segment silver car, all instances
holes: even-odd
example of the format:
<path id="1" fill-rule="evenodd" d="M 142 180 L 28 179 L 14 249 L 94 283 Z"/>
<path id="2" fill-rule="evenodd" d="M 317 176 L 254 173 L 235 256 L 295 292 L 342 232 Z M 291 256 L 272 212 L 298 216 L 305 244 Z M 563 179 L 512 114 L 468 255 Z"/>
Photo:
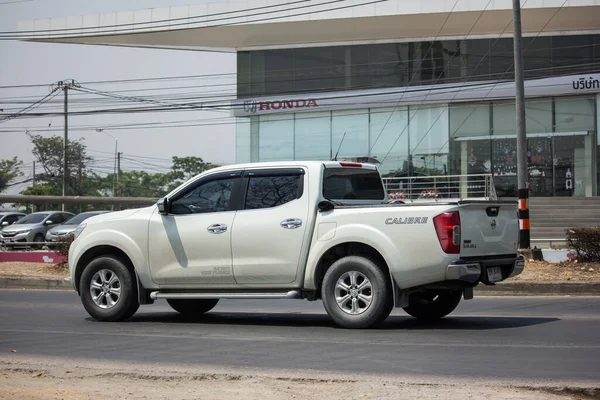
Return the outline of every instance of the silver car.
<path id="1" fill-rule="evenodd" d="M 111 211 L 91 211 L 89 212 L 85 212 L 78 214 L 62 224 L 54 227 L 48 230 L 46 234 L 46 242 L 54 242 L 58 241 L 72 233 L 76 230 L 80 223 L 93 216 L 103 214 Z"/>
<path id="2" fill-rule="evenodd" d="M 0 229 L 2 229 L 7 226 L 11 225 L 16 222 L 20 219 L 26 216 L 27 215 L 23 213 L 13 212 L 0 212 Z"/>
<path id="3" fill-rule="evenodd" d="M 46 232 L 53 227 L 63 223 L 73 217 L 74 214 L 67 212 L 49 212 L 38 212 L 30 214 L 22 218 L 13 224 L 4 228 L 0 232 L 0 241 L 7 245 L 18 245 L 18 243 L 31 242 L 37 242 L 44 243 Z"/>

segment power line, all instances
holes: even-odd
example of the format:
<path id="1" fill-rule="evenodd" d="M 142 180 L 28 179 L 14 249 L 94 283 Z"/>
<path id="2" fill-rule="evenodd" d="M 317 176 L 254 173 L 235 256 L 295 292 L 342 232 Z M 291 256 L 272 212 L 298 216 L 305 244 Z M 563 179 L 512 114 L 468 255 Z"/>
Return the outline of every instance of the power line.
<path id="1" fill-rule="evenodd" d="M 449 132 L 448 139 L 436 153 L 438 153 L 448 144 L 450 140 L 457 131 L 465 124 L 468 119 L 472 116 L 476 109 L 476 106 L 467 117 L 457 129 L 453 132 Z M 531 39 L 530 43 L 536 40 L 539 36 L 551 22 L 562 9 L 568 0 L 564 0 L 564 1 L 560 7 L 552 16 L 546 23 L 540 32 L 532 39 Z M 480 104 L 482 104 L 486 101 L 486 97 L 489 95 L 496 85 L 494 85 L 490 90 L 487 95 L 480 100 Z M 506 72 L 510 71 L 513 67 L 514 63 L 508 67 Z"/>
<path id="2" fill-rule="evenodd" d="M 168 80 L 180 80 L 197 79 L 245 75 L 239 71 L 229 73 L 208 74 L 200 75 L 188 75 L 130 79 L 90 81 L 79 82 L 83 85 L 96 84 L 120 84 L 146 82 L 158 82 Z M 199 88 L 237 85 L 237 82 L 230 83 L 169 87 L 149 88 L 133 89 L 121 91 L 111 91 L 110 93 L 128 92 L 139 91 L 166 90 L 190 88 Z M 538 48 L 533 51 L 539 52 L 551 50 L 560 54 L 552 56 L 553 59 L 561 58 L 560 53 L 564 50 L 591 48 L 600 47 L 600 44 L 593 43 L 584 45 L 552 47 Z M 289 72 L 296 71 L 307 72 L 311 70 L 323 70 L 322 66 L 291 68 L 267 70 L 271 74 L 277 74 L 281 72 Z M 380 67 L 389 64 L 398 64 L 398 60 L 390 61 L 359 63 L 350 64 L 351 68 L 364 67 Z M 48 84 L 31 84 L 27 85 L 12 85 L 0 86 L 0 89 L 46 87 Z M 330 77 L 321 78 L 317 77 L 311 77 L 307 78 L 293 78 L 297 81 L 310 80 L 330 79 Z M 407 63 L 418 61 L 423 61 L 419 58 L 408 59 L 402 62 Z M 356 77 L 362 77 L 379 76 L 379 74 L 360 74 Z M 286 80 L 270 80 L 269 83 L 285 82 Z M 512 59 L 512 54 L 505 54 L 505 59 Z M 439 57 L 432 57 L 432 61 L 443 59 Z M 474 53 L 470 53 L 471 56 L 480 56 L 480 54 Z M 526 55 L 532 49 L 526 49 L 525 54 Z M 498 54 L 494 57 L 501 57 Z M 572 56 L 566 56 L 565 57 L 572 58 Z"/>
<path id="3" fill-rule="evenodd" d="M 195 111 L 201 110 L 204 111 L 222 111 L 231 110 L 244 107 L 243 98 L 235 102 L 203 104 L 199 103 L 195 109 L 190 109 L 189 106 L 180 108 L 172 106 L 125 107 L 107 108 L 84 111 L 75 111 L 69 114 L 73 116 L 116 114 L 145 113 Z M 325 95 L 318 97 L 314 97 L 314 100 L 358 99 L 365 97 L 372 97 L 387 96 L 397 94 L 403 94 L 405 96 L 422 92 L 429 92 L 433 88 L 425 86 L 417 86 L 415 87 L 401 87 L 397 90 L 373 93 L 358 93 L 334 95 Z M 467 88 L 475 88 L 483 86 L 489 86 L 493 82 L 479 82 L 473 81 L 460 84 L 449 84 L 443 88 L 445 93 L 457 93 Z M 37 113 L 28 113 L 26 117 L 40 117 L 59 116 L 65 114 L 60 112 L 39 112 Z M 338 103 L 330 102 L 329 106 L 344 105 L 348 103 Z M 538 85 L 537 87 L 549 86 L 554 87 L 561 85 L 552 84 L 554 85 Z M 510 81 L 498 81 L 493 84 L 496 85 Z M 463 99 L 464 101 L 473 100 L 478 100 L 479 97 L 471 99 Z M 395 103 L 397 100 L 391 100 L 387 102 Z M 536 79 L 542 79 L 546 77 L 539 77 Z M 570 84 L 563 84 L 564 87 Z"/>
<path id="4" fill-rule="evenodd" d="M 477 65 L 473 70 L 474 72 L 481 63 L 490 53 L 492 48 L 497 44 L 501 37 L 512 24 L 512 18 L 511 21 L 507 24 L 502 32 L 494 42 L 486 54 L 482 57 Z M 415 148 L 415 151 L 427 136 L 432 129 L 443 114 L 444 109 L 430 125 L 429 129 L 425 133 Z M 386 154 L 382 161 L 382 163 L 385 161 L 400 138 L 401 134 L 394 143 Z M 506 74 L 510 70 L 512 66 L 505 71 Z M 455 98 L 458 93 L 456 93 L 452 100 Z M 402 133 L 408 128 L 408 123 L 407 126 Z M 524 5 L 526 4 L 528 0 L 525 0 Z M 487 94 L 491 93 L 492 89 Z M 496 85 L 492 86 L 493 89 Z M 470 76 L 467 80 L 470 80 Z M 411 150 L 409 147 L 409 153 Z"/>
<path id="5" fill-rule="evenodd" d="M 34 0 L 9 0 L 11 1 L 6 1 L 0 2 L 0 5 L 4 5 L 18 3 L 30 2 Z"/>
<path id="6" fill-rule="evenodd" d="M 160 20 L 144 22 L 139 22 L 105 25 L 94 27 L 68 28 L 64 29 L 48 29 L 40 30 L 18 31 L 0 31 L 0 35 L 5 34 L 13 34 L 36 33 L 44 32 L 67 31 L 79 31 L 84 30 L 131 26 L 146 25 L 150 24 L 186 20 L 203 18 L 220 15 L 226 15 L 246 12 L 283 6 L 293 4 L 309 2 L 311 0 L 301 0 L 299 1 L 295 1 L 277 4 L 231 11 L 209 14 L 176 18 L 172 18 Z M 19 1 L 34 1 L 32 0 L 16 0 Z"/>
<path id="7" fill-rule="evenodd" d="M 51 92 L 42 98 L 26 107 L 16 113 L 10 114 L 0 119 L 0 123 L 2 123 L 19 117 L 25 115 L 34 109 L 38 107 L 48 101 L 55 96 L 59 92 L 54 88 Z"/>
<path id="8" fill-rule="evenodd" d="M 390 1 L 391 0 L 372 0 L 367 2 L 363 3 L 337 7 L 321 10 L 317 10 L 293 14 L 261 18 L 248 21 L 242 21 L 195 27 L 193 29 L 201 29 L 230 26 L 252 23 L 283 19 L 305 15 L 312 15 L 331 11 L 335 11 L 363 6 L 373 4 Z M 68 37 L 67 35 L 58 33 L 59 34 L 25 35 L 17 31 L 4 33 L 4 37 L 0 36 L 0 40 L 31 39 L 39 38 L 44 39 L 55 37 Z M 120 32 L 133 33 L 131 28 L 121 29 L 109 30 L 105 32 L 94 32 L 88 36 L 93 36 L 99 33 L 104 33 L 113 35 Z M 176 26 L 188 25 L 188 23 L 178 23 L 160 26 L 149 26 L 148 29 L 165 28 L 172 28 Z M 275 12 L 284 12 L 302 9 L 315 6 L 313 5 L 299 6 L 277 11 Z M 271 13 L 262 13 L 248 14 L 233 18 L 246 18 L 251 16 L 270 15 Z M 347 1 L 349 0 L 331 0 L 327 2 L 318 4 L 319 6 Z M 208 22 L 230 19 L 231 18 L 218 18 Z M 75 37 L 85 36 L 83 35 L 71 35 Z M 93 29 L 97 29 L 97 27 L 89 27 Z M 72 28 L 78 30 L 82 28 Z"/>

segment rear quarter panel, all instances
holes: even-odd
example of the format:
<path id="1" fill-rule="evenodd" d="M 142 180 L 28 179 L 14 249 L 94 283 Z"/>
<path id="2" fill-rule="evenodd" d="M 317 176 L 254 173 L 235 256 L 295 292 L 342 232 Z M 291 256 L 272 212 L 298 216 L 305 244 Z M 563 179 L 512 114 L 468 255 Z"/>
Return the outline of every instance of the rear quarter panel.
<path id="1" fill-rule="evenodd" d="M 384 257 L 397 284 L 402 289 L 443 280 L 445 276 L 445 266 L 451 261 L 458 258 L 458 255 L 448 255 L 443 252 L 436 235 L 433 223 L 433 217 L 445 211 L 457 210 L 457 205 L 402 205 L 371 207 L 339 208 L 323 213 L 318 213 L 308 259 L 304 285 L 308 289 L 315 289 L 315 269 L 324 253 L 331 248 L 342 243 L 357 242 L 366 244 L 374 248 Z M 416 217 L 427 222 L 414 223 Z"/>

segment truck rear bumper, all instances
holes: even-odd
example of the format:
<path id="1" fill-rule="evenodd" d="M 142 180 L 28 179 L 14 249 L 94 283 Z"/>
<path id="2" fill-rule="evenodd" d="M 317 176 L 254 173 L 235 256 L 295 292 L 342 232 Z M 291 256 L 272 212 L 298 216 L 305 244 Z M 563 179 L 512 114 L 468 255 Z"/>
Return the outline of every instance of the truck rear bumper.
<path id="1" fill-rule="evenodd" d="M 480 282 L 487 284 L 492 284 L 520 274 L 524 269 L 524 258 L 521 256 L 511 256 L 485 257 L 470 257 L 454 261 L 449 264 L 446 269 L 446 280 L 461 281 L 474 284 Z"/>
<path id="2" fill-rule="evenodd" d="M 481 274 L 482 269 L 480 264 L 476 262 L 470 262 L 461 260 L 457 260 L 449 264 L 446 269 L 446 280 L 457 280 L 471 283 L 475 283 L 479 281 Z"/>

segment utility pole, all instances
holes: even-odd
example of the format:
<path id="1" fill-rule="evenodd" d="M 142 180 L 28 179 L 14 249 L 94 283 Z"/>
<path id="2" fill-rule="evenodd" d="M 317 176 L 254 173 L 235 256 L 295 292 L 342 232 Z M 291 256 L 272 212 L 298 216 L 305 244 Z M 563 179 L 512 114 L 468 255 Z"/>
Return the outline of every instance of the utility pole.
<path id="1" fill-rule="evenodd" d="M 513 0 L 514 51 L 515 82 L 516 90 L 516 112 L 517 156 L 518 178 L 518 200 L 519 208 L 518 212 L 519 226 L 519 249 L 530 249 L 530 225 L 528 205 L 528 170 L 525 107 L 524 74 L 522 40 L 521 7 L 520 0 Z"/>
<path id="2" fill-rule="evenodd" d="M 112 192 L 113 196 L 111 197 L 116 197 L 117 168 L 118 148 L 118 142 L 117 138 L 112 135 L 101 128 L 97 128 L 95 132 L 101 132 L 114 139 L 115 141 L 114 162 L 113 180 L 112 185 Z M 111 207 L 111 210 L 114 210 L 114 203 Z"/>
<path id="3" fill-rule="evenodd" d="M 64 132 L 63 155 L 63 171 L 62 192 L 62 196 L 67 196 L 68 178 L 69 173 L 68 166 L 68 97 L 68 90 L 80 86 L 76 81 L 72 79 L 67 79 L 69 80 L 59 81 L 52 85 L 52 90 L 63 90 L 64 96 Z M 62 211 L 65 211 L 65 202 L 62 205 Z"/>
<path id="4" fill-rule="evenodd" d="M 121 177 L 121 166 L 120 168 L 121 162 L 121 157 L 122 153 L 121 152 L 117 152 L 117 180 L 118 196 L 121 197 L 122 197 Z"/>
<path id="5" fill-rule="evenodd" d="M 35 186 L 36 182 L 36 163 L 37 162 L 33 161 L 32 174 L 32 186 Z M 32 203 L 31 207 L 31 211 L 32 213 L 35 212 L 35 204 Z"/>
<path id="6" fill-rule="evenodd" d="M 78 194 L 79 196 L 83 196 L 82 185 L 82 165 L 80 161 L 78 164 Z M 80 204 L 79 207 L 79 211 L 81 214 L 82 210 L 82 204 Z"/>

